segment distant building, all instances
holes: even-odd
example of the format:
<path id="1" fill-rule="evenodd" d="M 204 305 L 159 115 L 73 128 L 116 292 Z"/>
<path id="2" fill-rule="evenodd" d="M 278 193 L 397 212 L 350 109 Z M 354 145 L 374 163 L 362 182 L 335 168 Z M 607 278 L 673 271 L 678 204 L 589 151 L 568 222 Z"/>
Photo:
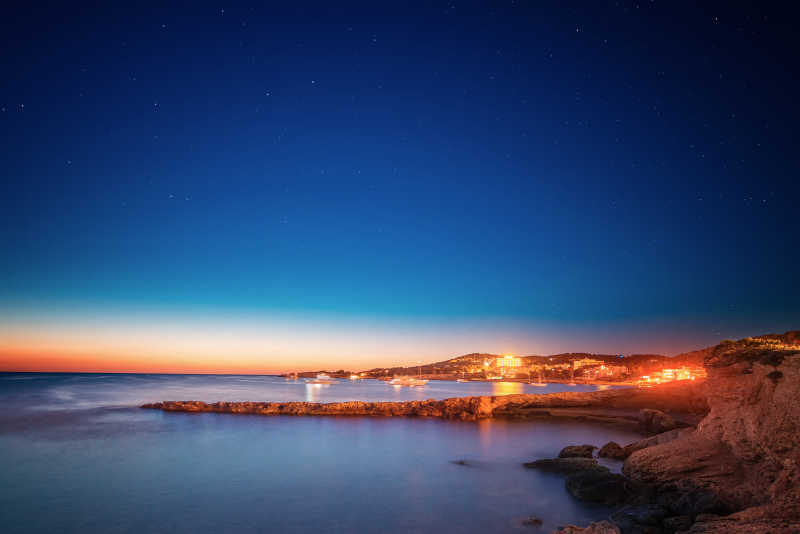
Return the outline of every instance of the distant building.
<path id="1" fill-rule="evenodd" d="M 706 378 L 706 370 L 702 367 L 691 367 L 683 366 L 680 368 L 669 368 L 654 372 L 649 375 L 645 375 L 641 377 L 640 382 L 645 383 L 660 383 L 684 380 L 694 380 L 700 378 Z"/>
<path id="2" fill-rule="evenodd" d="M 577 360 L 573 360 L 573 364 L 575 369 L 579 369 L 583 367 L 598 365 L 602 365 L 604 362 L 600 360 L 597 360 L 589 358 L 584 358 Z"/>
<path id="3" fill-rule="evenodd" d="M 629 373 L 628 372 L 627 366 L 602 364 L 599 366 L 595 366 L 584 369 L 583 374 L 584 378 L 591 380 L 602 379 L 618 379 Z"/>
<path id="4" fill-rule="evenodd" d="M 495 364 L 496 368 L 503 374 L 509 374 L 515 372 L 522 366 L 522 358 L 511 355 L 504 355 L 506 356 L 495 358 Z"/>

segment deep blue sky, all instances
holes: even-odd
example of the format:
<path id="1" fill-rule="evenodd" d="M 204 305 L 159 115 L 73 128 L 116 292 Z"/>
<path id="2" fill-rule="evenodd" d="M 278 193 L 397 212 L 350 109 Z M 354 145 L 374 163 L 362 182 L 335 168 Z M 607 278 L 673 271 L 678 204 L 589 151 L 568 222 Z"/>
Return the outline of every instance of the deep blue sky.
<path id="1" fill-rule="evenodd" d="M 410 321 L 491 321 L 579 326 L 614 324 L 623 331 L 635 331 L 638 324 L 695 324 L 710 339 L 797 327 L 800 320 L 798 177 L 797 38 L 791 13 L 769 6 L 644 1 L 571 3 L 518 2 L 393 4 L 284 3 L 268 6 L 212 4 L 152 8 L 115 6 L 7 7 L 0 25 L 0 134 L 0 302 L 7 317 L 23 309 L 34 316 L 58 309 L 148 309 L 218 313 L 314 314 Z"/>

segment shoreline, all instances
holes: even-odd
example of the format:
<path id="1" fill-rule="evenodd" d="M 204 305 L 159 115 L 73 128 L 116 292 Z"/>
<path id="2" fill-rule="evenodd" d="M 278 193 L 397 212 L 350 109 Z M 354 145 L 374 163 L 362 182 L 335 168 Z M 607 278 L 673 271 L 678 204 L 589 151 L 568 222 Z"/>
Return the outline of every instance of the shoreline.
<path id="1" fill-rule="evenodd" d="M 800 425 L 800 346 L 795 332 L 725 342 L 709 350 L 704 362 L 708 380 L 672 382 L 649 387 L 602 389 L 597 391 L 467 397 L 403 402 L 344 402 L 323 404 L 308 402 L 234 402 L 168 401 L 141 406 L 171 412 L 208 412 L 237 414 L 311 416 L 430 417 L 466 421 L 500 418 L 527 420 L 539 417 L 569 418 L 592 422 L 638 425 L 638 430 L 651 437 L 623 446 L 617 443 L 567 444 L 556 458 L 537 458 L 524 466 L 565 475 L 565 489 L 579 500 L 612 506 L 617 509 L 605 520 L 582 527 L 568 525 L 555 530 L 558 534 L 713 534 L 800 533 L 800 453 L 796 447 Z M 621 473 L 613 473 L 594 458 L 595 449 L 598 457 L 624 460 Z"/>

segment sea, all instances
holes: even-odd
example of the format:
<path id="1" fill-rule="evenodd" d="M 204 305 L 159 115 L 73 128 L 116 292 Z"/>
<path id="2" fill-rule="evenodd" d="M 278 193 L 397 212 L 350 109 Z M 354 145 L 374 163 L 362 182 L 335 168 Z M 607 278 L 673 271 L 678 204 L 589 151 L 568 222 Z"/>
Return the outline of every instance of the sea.
<path id="1" fill-rule="evenodd" d="M 9 533 L 465 533 L 548 532 L 563 524 L 583 524 L 606 517 L 610 509 L 577 501 L 566 492 L 562 476 L 524 468 L 523 462 L 556 456 L 564 445 L 589 443 L 599 446 L 612 440 L 624 445 L 641 437 L 633 431 L 612 426 L 559 420 L 461 422 L 427 418 L 310 417 L 169 413 L 139 408 L 140 404 L 165 400 L 242 401 L 396 401 L 465 396 L 595 390 L 595 386 L 556 384 L 536 386 L 521 383 L 432 381 L 420 388 L 396 388 L 378 380 L 342 380 L 323 386 L 271 376 L 201 375 L 0 373 L 0 532 Z M 540 527 L 522 523 L 530 516 L 542 519 Z M 609 467 L 618 471 L 620 463 L 604 460 Z"/>

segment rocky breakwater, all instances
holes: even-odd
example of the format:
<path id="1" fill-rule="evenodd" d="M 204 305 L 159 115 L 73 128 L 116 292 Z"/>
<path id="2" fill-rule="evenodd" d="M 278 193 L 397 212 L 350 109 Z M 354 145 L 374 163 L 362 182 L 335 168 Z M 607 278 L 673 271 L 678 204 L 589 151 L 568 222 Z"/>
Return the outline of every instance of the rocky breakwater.
<path id="1" fill-rule="evenodd" d="M 640 389 L 634 388 L 588 392 L 570 392 L 538 395 L 524 394 L 501 396 L 484 396 L 401 402 L 372 402 L 354 401 L 331 403 L 293 402 L 224 402 L 208 403 L 200 401 L 167 401 L 142 405 L 147 409 L 157 409 L 170 412 L 206 412 L 274 416 L 279 415 L 304 416 L 413 416 L 463 420 L 476 420 L 496 417 L 502 418 L 567 417 L 589 420 L 643 425 L 642 408 L 654 408 L 672 413 L 678 417 L 698 418 L 708 411 L 701 384 L 674 385 L 667 384 L 659 387 Z"/>
<path id="2" fill-rule="evenodd" d="M 710 412 L 693 431 L 685 432 L 675 439 L 633 452 L 624 464 L 623 473 L 632 481 L 650 486 L 656 498 L 672 513 L 680 513 L 692 520 L 691 533 L 800 533 L 800 345 L 796 344 L 797 331 L 781 335 L 772 335 L 719 344 L 706 358 L 705 363 L 709 376 L 706 388 Z"/>

